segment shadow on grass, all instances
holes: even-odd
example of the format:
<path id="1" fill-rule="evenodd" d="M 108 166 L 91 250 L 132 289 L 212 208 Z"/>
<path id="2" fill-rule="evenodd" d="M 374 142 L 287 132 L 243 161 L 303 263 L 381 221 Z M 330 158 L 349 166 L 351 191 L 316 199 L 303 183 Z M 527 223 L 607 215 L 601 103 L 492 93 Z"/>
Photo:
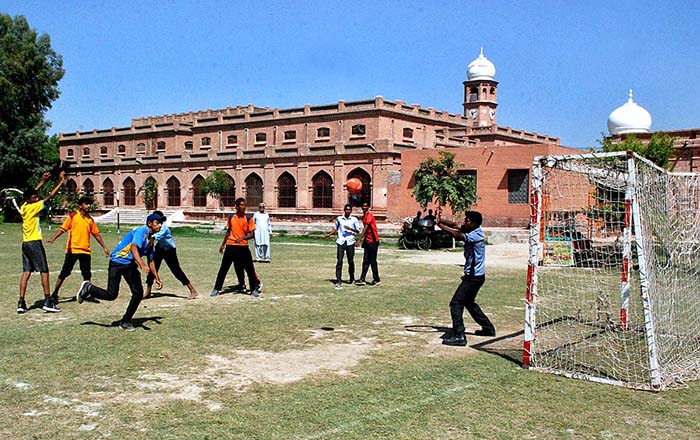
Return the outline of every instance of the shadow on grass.
<path id="1" fill-rule="evenodd" d="M 133 318 L 131 322 L 135 328 L 142 328 L 145 330 L 151 330 L 151 328 L 145 324 L 152 321 L 156 324 L 161 324 L 164 317 L 158 316 L 151 317 Z M 84 322 L 79 325 L 89 325 L 109 328 L 112 327 L 119 327 L 122 321 L 118 320 L 119 321 L 114 321 L 109 324 L 90 321 Z"/>
<path id="2" fill-rule="evenodd" d="M 181 295 L 169 293 L 157 292 L 152 292 L 150 296 L 146 297 L 147 296 L 144 296 L 144 300 L 159 298 L 175 298 L 186 299 L 189 297 L 186 295 Z"/>
<path id="3" fill-rule="evenodd" d="M 471 348 L 501 357 L 522 367 L 522 337 L 525 331 L 519 331 L 507 335 L 491 338 L 483 342 L 476 344 L 469 344 Z M 424 325 L 405 325 L 406 331 L 432 333 L 444 333 L 439 337 L 443 339 L 452 337 L 452 327 Z M 466 332 L 466 335 L 474 335 L 474 332 Z"/>

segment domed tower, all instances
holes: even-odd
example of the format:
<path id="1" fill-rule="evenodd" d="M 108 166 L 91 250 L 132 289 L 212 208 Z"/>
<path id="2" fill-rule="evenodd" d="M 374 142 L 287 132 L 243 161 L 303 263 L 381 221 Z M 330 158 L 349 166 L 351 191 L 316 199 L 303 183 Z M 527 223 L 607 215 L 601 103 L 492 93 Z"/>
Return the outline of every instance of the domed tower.
<path id="1" fill-rule="evenodd" d="M 482 48 L 479 56 L 468 65 L 467 72 L 467 81 L 463 81 L 464 87 L 464 116 L 469 119 L 472 126 L 488 126 L 496 124 L 497 90 L 498 82 L 494 80 L 496 71 L 494 64 L 485 57 Z"/>
<path id="2" fill-rule="evenodd" d="M 651 116 L 648 111 L 634 102 L 633 97 L 632 89 L 630 89 L 627 102 L 613 111 L 608 118 L 607 124 L 609 132 L 612 135 L 639 133 L 649 133 L 652 122 Z"/>

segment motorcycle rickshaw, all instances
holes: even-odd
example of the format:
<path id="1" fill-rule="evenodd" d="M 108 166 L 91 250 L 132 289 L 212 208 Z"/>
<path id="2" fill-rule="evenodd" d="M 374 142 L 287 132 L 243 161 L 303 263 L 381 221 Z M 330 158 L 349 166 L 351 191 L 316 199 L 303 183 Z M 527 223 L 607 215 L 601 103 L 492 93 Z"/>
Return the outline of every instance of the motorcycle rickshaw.
<path id="1" fill-rule="evenodd" d="M 398 242 L 399 246 L 404 249 L 417 249 L 426 250 L 430 249 L 433 243 L 435 221 L 431 219 L 424 219 L 414 220 L 405 220 L 402 226 L 401 235 Z"/>

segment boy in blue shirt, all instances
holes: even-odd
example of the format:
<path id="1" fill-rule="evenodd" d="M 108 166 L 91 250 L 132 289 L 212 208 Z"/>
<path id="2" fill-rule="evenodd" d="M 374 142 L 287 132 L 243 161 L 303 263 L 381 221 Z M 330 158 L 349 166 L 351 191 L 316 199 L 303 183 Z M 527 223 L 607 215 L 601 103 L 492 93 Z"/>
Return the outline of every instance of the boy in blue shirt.
<path id="1" fill-rule="evenodd" d="M 347 255 L 348 262 L 349 282 L 352 285 L 355 281 L 355 276 L 354 255 L 356 238 L 355 234 L 362 232 L 362 227 L 356 217 L 351 216 L 352 208 L 350 204 L 344 205 L 344 215 L 336 217 L 333 229 L 322 237 L 327 238 L 337 232 L 337 237 L 336 241 L 337 247 L 337 259 L 334 284 L 336 288 L 341 288 L 342 278 L 341 279 L 344 255 Z"/>
<path id="2" fill-rule="evenodd" d="M 153 235 L 160 231 L 164 217 L 157 214 L 151 214 L 147 217 L 146 226 L 137 227 L 125 235 L 111 254 L 108 272 L 108 286 L 106 290 L 94 285 L 89 281 L 84 281 L 76 294 L 76 298 L 79 304 L 83 303 L 86 299 L 114 300 L 118 297 L 120 283 L 123 276 L 129 287 L 132 295 L 128 306 L 120 322 L 120 327 L 125 330 L 130 331 L 136 330 L 131 321 L 143 297 L 143 287 L 140 276 L 139 268 L 146 274 L 153 273 L 158 288 L 163 287 L 153 261 Z M 149 266 L 142 260 L 144 256 L 150 259 Z"/>
<path id="3" fill-rule="evenodd" d="M 464 247 L 465 265 L 461 283 L 456 290 L 450 303 L 453 333 L 452 337 L 442 340 L 443 345 L 458 346 L 466 346 L 465 329 L 463 319 L 463 312 L 465 308 L 477 324 L 481 326 L 480 330 L 475 331 L 476 336 L 495 336 L 496 334 L 494 326 L 475 301 L 477 295 L 485 280 L 485 236 L 481 226 L 483 219 L 481 213 L 474 211 L 466 211 L 464 223 L 461 227 L 454 222 L 441 219 L 438 210 L 437 226 L 457 239 L 464 240 Z"/>
<path id="4" fill-rule="evenodd" d="M 154 242 L 154 254 L 153 259 L 155 267 L 155 272 L 159 271 L 161 263 L 165 261 L 168 267 L 176 278 L 184 286 L 188 287 L 190 294 L 187 299 L 195 299 L 198 293 L 182 269 L 177 255 L 176 246 L 170 228 L 165 224 L 166 218 L 162 211 L 157 210 L 152 212 L 162 217 L 162 223 L 160 231 L 153 236 Z M 144 298 L 150 298 L 153 284 L 155 277 L 154 272 L 149 272 L 146 279 L 146 290 Z"/>

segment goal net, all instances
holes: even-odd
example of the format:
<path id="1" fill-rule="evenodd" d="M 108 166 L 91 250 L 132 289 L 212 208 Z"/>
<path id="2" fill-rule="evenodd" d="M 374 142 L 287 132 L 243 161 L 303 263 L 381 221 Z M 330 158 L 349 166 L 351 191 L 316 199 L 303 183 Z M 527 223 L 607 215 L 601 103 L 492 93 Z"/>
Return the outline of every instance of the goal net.
<path id="1" fill-rule="evenodd" d="M 528 277 L 523 364 L 528 368 L 583 379 L 635 388 L 658 390 L 700 377 L 700 222 L 700 174 L 671 173 L 638 156 L 622 152 L 534 158 L 532 181 Z"/>

